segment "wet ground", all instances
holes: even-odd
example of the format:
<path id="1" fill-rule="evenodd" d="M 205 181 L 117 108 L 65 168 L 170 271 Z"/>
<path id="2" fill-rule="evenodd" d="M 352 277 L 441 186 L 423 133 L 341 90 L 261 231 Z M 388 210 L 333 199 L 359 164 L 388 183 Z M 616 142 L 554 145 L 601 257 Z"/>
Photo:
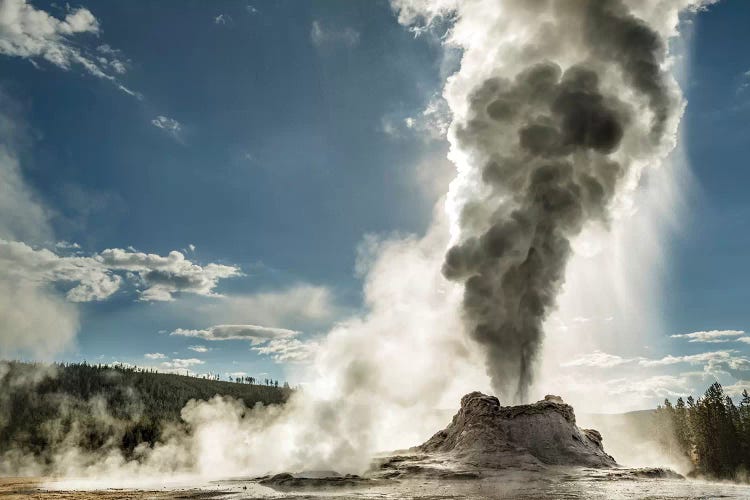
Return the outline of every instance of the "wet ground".
<path id="1" fill-rule="evenodd" d="M 306 485 L 300 489 L 280 491 L 249 479 L 222 480 L 190 485 L 136 489 L 107 489 L 102 485 L 36 478 L 0 478 L 0 498 L 7 499 L 25 498 L 87 500 L 102 499 L 228 499 L 349 499 L 462 499 L 607 499 L 750 499 L 750 485 L 743 485 L 679 479 L 648 479 L 584 469 L 578 470 L 565 469 L 540 478 L 538 474 L 499 472 L 480 479 L 429 479 L 409 478 L 358 486 L 329 487 L 322 483 L 318 486 Z M 92 489 L 74 490 L 84 486 Z"/>

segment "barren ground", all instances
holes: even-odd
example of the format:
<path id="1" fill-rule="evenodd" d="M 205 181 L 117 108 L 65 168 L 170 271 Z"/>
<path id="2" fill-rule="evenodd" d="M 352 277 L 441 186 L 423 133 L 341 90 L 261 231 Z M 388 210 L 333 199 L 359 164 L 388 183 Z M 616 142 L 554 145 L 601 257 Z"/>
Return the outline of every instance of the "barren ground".
<path id="1" fill-rule="evenodd" d="M 543 477 L 520 474 L 502 474 L 477 480 L 442 480 L 413 478 L 365 488 L 312 489 L 295 491 L 279 491 L 260 485 L 255 481 L 247 479 L 236 479 L 210 482 L 187 487 L 142 490 L 114 489 L 82 490 L 66 489 L 68 484 L 51 478 L 0 478 L 0 499 L 68 499 L 83 500 L 106 499 L 279 499 L 372 499 L 389 500 L 393 499 L 468 500 L 491 499 L 595 499 L 599 500 L 632 499 L 711 499 L 715 498 L 750 499 L 750 486 L 744 485 L 712 483 L 692 480 L 652 479 L 620 479 L 589 469 L 562 469 Z"/>

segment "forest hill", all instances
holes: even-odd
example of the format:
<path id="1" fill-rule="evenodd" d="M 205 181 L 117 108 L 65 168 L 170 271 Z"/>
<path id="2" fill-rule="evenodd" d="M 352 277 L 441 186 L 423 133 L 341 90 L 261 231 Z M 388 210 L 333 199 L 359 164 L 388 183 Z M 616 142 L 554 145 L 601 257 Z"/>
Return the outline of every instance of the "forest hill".
<path id="1" fill-rule="evenodd" d="M 668 399 L 656 410 L 655 427 L 657 439 L 664 452 L 688 458 L 693 465 L 694 469 L 691 475 L 713 478 L 738 480 L 747 482 L 750 477 L 750 394 L 744 389 L 739 405 L 735 405 L 731 397 L 725 394 L 721 385 L 717 381 L 707 389 L 704 395 L 696 400 L 691 396 L 678 398 L 673 406 Z"/>
<path id="2" fill-rule="evenodd" d="M 167 427 L 183 425 L 180 412 L 189 400 L 207 400 L 217 395 L 241 399 L 249 409 L 257 403 L 278 404 L 285 402 L 293 391 L 287 385 L 268 379 L 262 385 L 249 378 L 233 382 L 218 381 L 215 376 L 197 377 L 156 372 L 135 367 L 80 364 L 47 364 L 0 361 L 0 463 L 5 454 L 11 452 L 34 456 L 43 461 L 60 446 L 75 446 L 84 451 L 98 450 L 105 446 L 117 446 L 127 458 L 140 443 L 157 443 Z"/>

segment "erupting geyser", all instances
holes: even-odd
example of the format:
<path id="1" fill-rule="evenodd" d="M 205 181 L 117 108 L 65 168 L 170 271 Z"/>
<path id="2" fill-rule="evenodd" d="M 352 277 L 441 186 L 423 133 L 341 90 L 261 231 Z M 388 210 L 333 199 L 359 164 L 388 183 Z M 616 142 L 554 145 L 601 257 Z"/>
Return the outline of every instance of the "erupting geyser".
<path id="1" fill-rule="evenodd" d="M 681 93 L 670 73 L 667 45 L 679 8 L 691 5 L 687 1 L 556 0 L 458 1 L 441 11 L 438 7 L 417 9 L 407 1 L 401 11 L 402 22 L 410 16 L 431 19 L 452 10 L 456 20 L 448 38 L 464 50 L 460 71 L 449 80 L 444 94 L 455 117 L 449 135 L 458 172 L 449 192 L 448 209 L 453 221 L 453 243 L 444 260 L 443 273 L 448 279 L 464 283 L 463 312 L 467 331 L 485 350 L 487 368 L 495 391 L 504 398 L 526 402 L 543 334 L 543 322 L 555 305 L 571 252 L 571 240 L 590 224 L 609 224 L 613 209 L 636 187 L 645 167 L 656 166 L 673 147 L 682 105 Z"/>

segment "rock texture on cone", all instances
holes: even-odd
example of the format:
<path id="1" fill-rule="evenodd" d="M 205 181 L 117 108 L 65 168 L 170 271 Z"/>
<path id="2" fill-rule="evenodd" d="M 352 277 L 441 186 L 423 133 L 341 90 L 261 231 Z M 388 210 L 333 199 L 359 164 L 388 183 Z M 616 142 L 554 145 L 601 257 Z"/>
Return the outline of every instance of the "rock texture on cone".
<path id="1" fill-rule="evenodd" d="M 543 400 L 532 404 L 503 407 L 496 397 L 473 391 L 462 398 L 461 407 L 447 428 L 437 433 L 415 450 L 429 454 L 449 454 L 461 462 L 468 462 L 483 467 L 513 467 L 515 463 L 522 468 L 534 463 L 594 467 L 613 467 L 617 465 L 614 459 L 603 450 L 601 434 L 594 430 L 582 429 L 577 427 L 573 408 L 556 396 L 548 396 Z"/>

